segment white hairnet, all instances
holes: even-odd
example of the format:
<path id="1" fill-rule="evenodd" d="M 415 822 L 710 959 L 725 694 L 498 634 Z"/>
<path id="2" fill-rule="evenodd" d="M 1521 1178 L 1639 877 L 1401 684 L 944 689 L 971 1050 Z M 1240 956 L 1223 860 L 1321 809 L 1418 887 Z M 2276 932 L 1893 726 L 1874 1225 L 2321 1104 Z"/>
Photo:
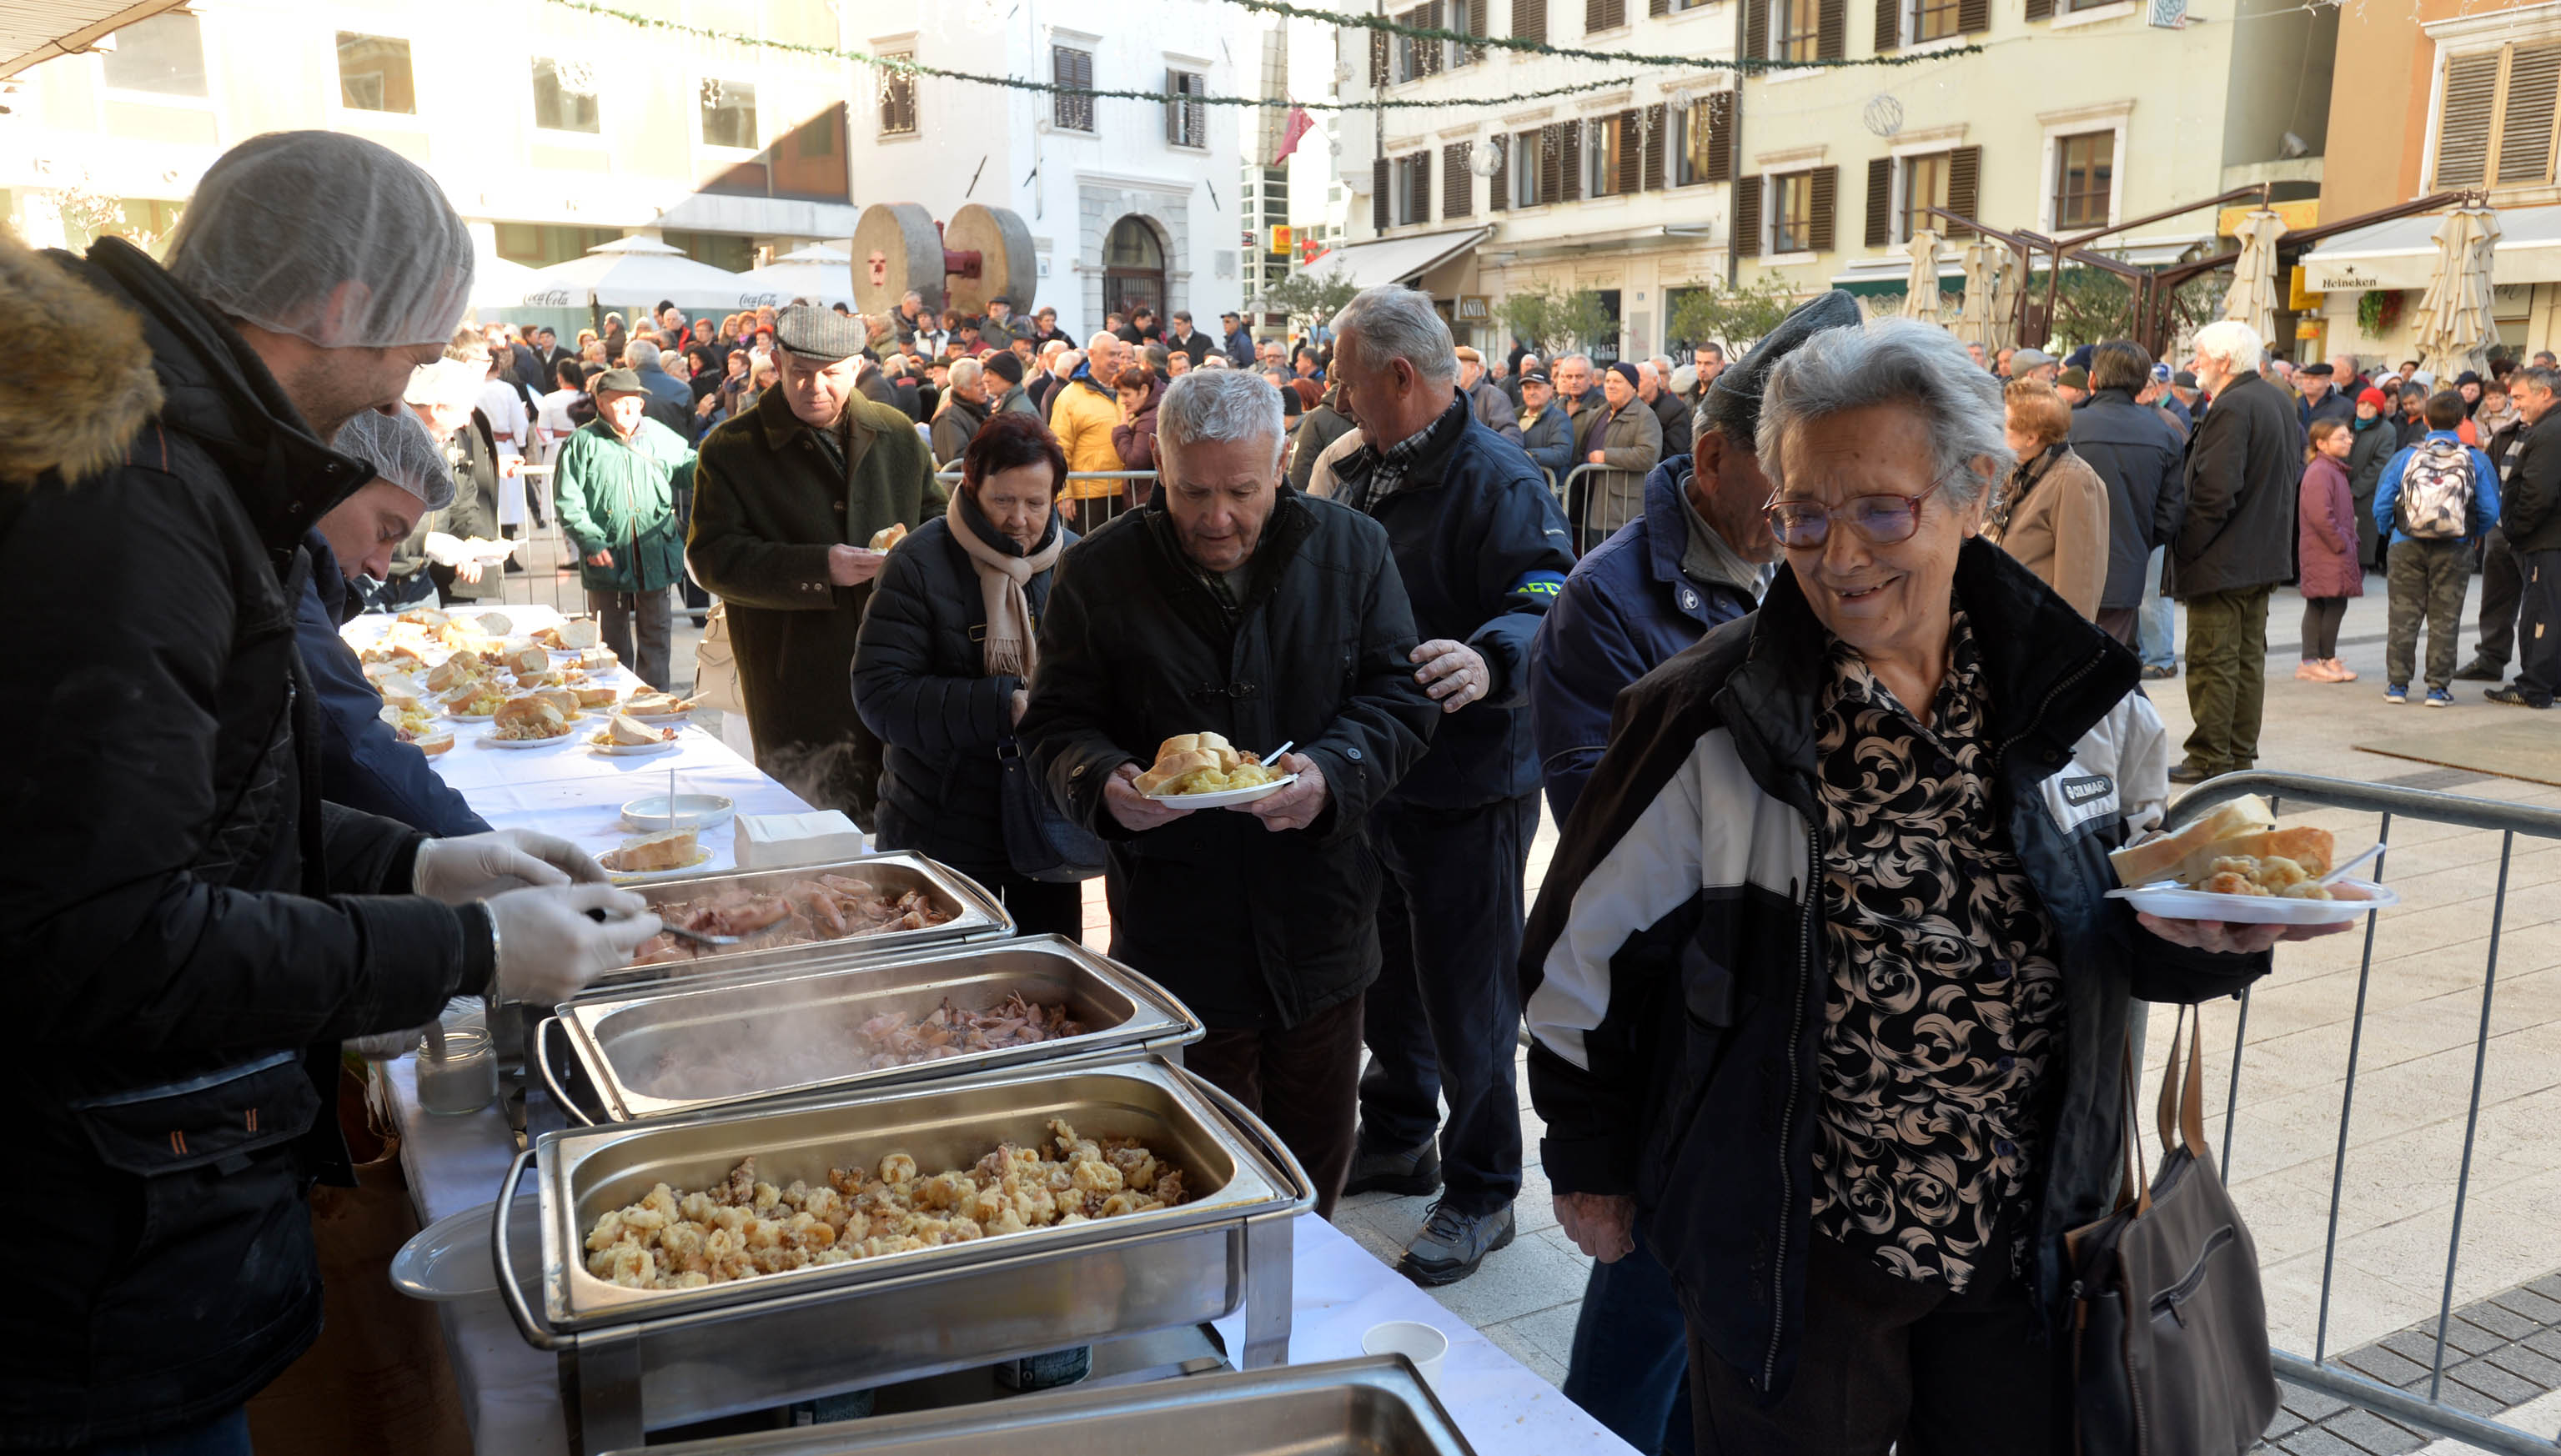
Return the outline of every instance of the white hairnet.
<path id="1" fill-rule="evenodd" d="M 322 130 L 264 133 L 230 149 L 210 167 L 186 207 L 169 246 L 167 270 L 182 284 L 222 312 L 270 331 L 299 336 L 321 347 L 400 347 L 444 343 L 464 309 L 473 271 L 473 251 L 465 227 L 426 171 L 378 143 Z"/>
<path id="2" fill-rule="evenodd" d="M 476 404 L 486 387 L 489 370 L 484 362 L 446 358 L 415 367 L 403 397 L 408 404 L 430 407 L 440 406 L 459 407 Z"/>
<path id="3" fill-rule="evenodd" d="M 413 412 L 405 408 L 392 413 L 366 409 L 348 419 L 333 443 L 332 449 L 373 465 L 379 477 L 419 497 L 429 511 L 447 508 L 457 492 L 442 448 Z"/>

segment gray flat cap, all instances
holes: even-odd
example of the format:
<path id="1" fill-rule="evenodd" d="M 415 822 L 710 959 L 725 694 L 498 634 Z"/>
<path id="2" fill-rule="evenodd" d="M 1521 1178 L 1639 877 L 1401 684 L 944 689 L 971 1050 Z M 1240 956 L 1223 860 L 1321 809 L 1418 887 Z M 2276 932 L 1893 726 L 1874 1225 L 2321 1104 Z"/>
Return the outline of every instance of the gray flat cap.
<path id="1" fill-rule="evenodd" d="M 1863 320 L 1855 297 L 1843 289 L 1832 289 L 1798 306 L 1745 355 L 1718 375 L 1693 416 L 1693 440 L 1710 428 L 1713 415 L 1721 408 L 1731 409 L 1731 402 L 1741 402 L 1757 432 L 1760 400 L 1767 377 L 1776 364 L 1817 332 L 1835 328 L 1858 327 Z"/>
<path id="2" fill-rule="evenodd" d="M 797 304 L 781 309 L 776 316 L 775 333 L 778 345 L 796 358 L 830 365 L 863 352 L 868 342 L 867 329 L 858 319 L 813 305 Z"/>

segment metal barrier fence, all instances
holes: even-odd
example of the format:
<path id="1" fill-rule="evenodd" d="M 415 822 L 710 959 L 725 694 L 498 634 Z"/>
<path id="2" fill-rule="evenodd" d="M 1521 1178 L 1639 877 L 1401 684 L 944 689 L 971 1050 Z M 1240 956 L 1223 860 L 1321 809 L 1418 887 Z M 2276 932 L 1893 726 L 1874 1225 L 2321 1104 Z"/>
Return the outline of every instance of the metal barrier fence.
<path id="1" fill-rule="evenodd" d="M 2387 841 L 2394 819 L 2497 832 L 2501 837 L 2496 891 L 2492 904 L 2468 1108 L 2434 1343 L 2425 1395 L 2397 1388 L 2330 1361 L 2327 1349 L 2340 1209 L 2379 915 L 2366 917 L 2332 1170 L 2314 1343 L 2308 1357 L 2271 1347 L 2277 1375 L 2293 1384 L 2321 1392 L 2425 1432 L 2514 1456 L 2550 1456 L 2561 1443 L 2460 1408 L 2444 1400 L 2448 1343 L 2478 1125 L 2510 867 L 2517 836 L 2561 840 L 2561 811 L 2392 786 L 2297 774 L 2256 771 L 2224 775 L 2200 785 L 2169 808 L 2169 828 L 2190 822 L 2215 805 L 2245 794 L 2263 794 L 2275 805 L 2286 802 L 2379 814 L 2378 841 Z M 2245 990 L 2235 1033 L 2220 1164 L 2227 1181 L 2250 1003 Z M 2382 882 L 2389 853 L 2372 867 L 2373 880 Z"/>
<path id="2" fill-rule="evenodd" d="M 1152 470 L 1124 471 L 1069 471 L 1061 507 L 1069 516 L 1071 526 L 1080 533 L 1089 532 L 1129 508 L 1127 483 L 1132 481 L 1152 485 L 1158 473 Z M 936 476 L 950 490 L 958 485 L 963 472 L 955 467 L 939 471 Z M 1147 493 L 1143 487 L 1137 493 L 1142 504 Z"/>

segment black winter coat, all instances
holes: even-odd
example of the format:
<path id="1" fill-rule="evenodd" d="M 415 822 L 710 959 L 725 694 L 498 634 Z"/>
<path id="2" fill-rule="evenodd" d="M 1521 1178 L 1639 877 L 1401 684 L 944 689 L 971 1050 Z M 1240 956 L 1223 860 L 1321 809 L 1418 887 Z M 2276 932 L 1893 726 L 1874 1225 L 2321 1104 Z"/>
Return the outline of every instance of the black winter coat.
<path id="1" fill-rule="evenodd" d="M 1374 924 L 1381 871 L 1364 838 L 1367 817 L 1421 757 L 1441 713 L 1415 681 L 1408 655 L 1419 639 L 1384 530 L 1341 505 L 1280 489 L 1250 565 L 1240 610 L 1232 620 L 1182 553 L 1158 489 L 1144 508 L 1110 520 L 1062 559 L 1039 629 L 1039 676 L 1018 734 L 1026 753 L 1068 815 L 1106 839 L 1113 955 L 1160 981 L 1215 1030 L 1295 1026 L 1360 994 L 1376 976 L 1379 954 Z M 1149 764 L 1163 738 L 1205 729 L 1260 752 L 1291 739 L 1324 773 L 1332 802 L 1308 829 L 1272 833 L 1250 814 L 1210 809 L 1134 835 L 1104 808 L 1104 783 L 1121 763 Z"/>
<path id="2" fill-rule="evenodd" d="M 2399 432 L 2391 418 L 2378 418 L 2360 429 L 2351 423 L 2353 433 L 2351 449 L 2346 468 L 2350 478 L 2351 499 L 2358 520 L 2360 565 L 2370 569 L 2377 565 L 2380 534 L 2374 519 L 2373 505 L 2384 468 L 2401 447 Z"/>
<path id="3" fill-rule="evenodd" d="M 2185 470 L 2186 514 L 2166 556 L 2162 590 L 2179 599 L 2294 580 L 2298 536 L 2298 493 L 2305 458 L 2305 433 L 2292 397 L 2256 373 L 2236 376 L 2214 400 L 2190 442 Z"/>
<path id="4" fill-rule="evenodd" d="M 2561 409 L 2555 409 L 2522 432 L 2511 457 L 2511 467 L 2501 495 L 2501 529 L 2512 551 L 2523 553 L 2561 550 Z"/>
<path id="5" fill-rule="evenodd" d="M 882 847 L 917 851 L 977 876 L 1009 868 L 999 816 L 998 742 L 1012 736 L 1011 698 L 1022 680 L 983 673 L 986 608 L 976 569 L 943 517 L 919 527 L 891 553 L 874 586 L 852 664 L 852 699 L 864 723 L 885 744 L 877 829 Z M 1035 574 L 1025 587 L 1036 625 L 1043 614 L 1054 570 Z M 972 529 L 985 540 L 1010 546 L 961 495 L 951 509 L 970 513 Z M 1053 513 L 1051 530 L 1073 544 L 1077 536 Z"/>
<path id="6" fill-rule="evenodd" d="M 1620 695 L 1610 746 L 1568 820 L 1529 923 L 1522 958 L 1532 1097 L 1547 1126 L 1542 1159 L 1556 1192 L 1633 1195 L 1651 1250 L 1668 1269 L 1694 1336 L 1761 1390 L 1787 1387 L 1801 1338 L 1823 1024 L 1831 980 L 1823 930 L 1815 729 L 1824 691 L 1827 638 L 1784 566 L 1757 612 L 1721 626 Z M 2049 1066 L 2029 1229 L 2032 1289 L 2050 1318 L 2063 1298 L 2062 1234 L 2111 1209 L 2121 1163 L 2121 1059 L 2131 997 L 2187 1003 L 2236 992 L 2269 969 L 2270 957 L 2196 952 L 2149 935 L 2119 899 L 2107 854 L 2124 843 L 2139 807 L 2166 797 L 2167 737 L 2138 689 L 2138 663 L 2005 554 L 1977 538 L 1962 549 L 1954 589 L 1978 631 L 2000 775 L 1994 789 L 2001 830 L 2055 930 L 2065 1030 Z"/>
<path id="7" fill-rule="evenodd" d="M 322 790 L 331 802 L 392 819 L 436 837 L 486 833 L 490 828 L 434 770 L 419 748 L 403 741 L 379 716 L 384 699 L 364 676 L 359 656 L 337 633 L 355 613 L 355 601 L 325 541 L 314 531 L 304 538 L 310 564 L 296 613 L 297 645 L 317 701 Z"/>
<path id="8" fill-rule="evenodd" d="M 1574 564 L 1560 508 L 1536 467 L 1517 446 L 1497 435 L 1462 405 L 1453 411 L 1462 425 L 1443 443 L 1447 415 L 1408 472 L 1400 489 L 1369 512 L 1386 529 L 1421 640 L 1460 640 L 1483 656 L 1491 679 L 1485 697 L 1442 718 L 1429 751 L 1391 794 L 1392 804 L 1439 809 L 1472 808 L 1538 791 L 1542 781 L 1528 699 L 1530 646 Z M 1364 448 L 1337 462 L 1337 498 L 1345 497 L 1374 464 L 1374 453 Z"/>
<path id="9" fill-rule="evenodd" d="M 2109 564 L 2100 603 L 2103 608 L 2130 608 L 2141 604 L 2150 551 L 2175 537 L 2185 512 L 2184 441 L 2163 411 L 2135 403 L 2130 390 L 2101 389 L 2073 411 L 2069 439 L 2072 451 L 2090 465 L 2108 489 L 2110 509 Z"/>
<path id="10" fill-rule="evenodd" d="M 55 1207 L 42 1256 L 21 1260 L 0 1316 L 0 1441 L 74 1446 L 181 1426 L 241 1404 L 311 1344 L 322 1313 L 305 1191 L 314 1176 L 347 1177 L 334 1111 L 340 1039 L 416 1026 L 488 983 L 494 958 L 487 912 L 407 895 L 422 834 L 320 801 L 314 696 L 294 649 L 303 530 L 372 475 L 314 438 L 258 358 L 223 320 L 122 240 L 105 239 L 86 255 L 24 256 L 11 281 L 38 295 L 31 313 L 93 343 L 100 395 L 68 410 L 47 385 L 55 431 L 113 431 L 100 468 L 68 486 L 57 473 L 0 490 L 0 608 L 19 635 L 0 665 L 0 816 L 14 838 L 0 865 L 0 966 L 9 978 L 17 1052 L 0 1065 L 0 1095 L 14 1111 L 13 1185 Z M 138 316 L 142 342 L 118 360 L 119 313 Z M 144 370 L 155 373 L 165 403 L 150 414 Z"/>

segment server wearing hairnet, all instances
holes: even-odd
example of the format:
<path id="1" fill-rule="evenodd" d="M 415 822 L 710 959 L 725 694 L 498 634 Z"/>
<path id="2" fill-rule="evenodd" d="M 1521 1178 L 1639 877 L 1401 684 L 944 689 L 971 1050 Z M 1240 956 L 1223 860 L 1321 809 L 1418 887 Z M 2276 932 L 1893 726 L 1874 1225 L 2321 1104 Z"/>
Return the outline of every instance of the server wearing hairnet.
<path id="1" fill-rule="evenodd" d="M 161 265 L 117 238 L 38 256 L 0 231 L 0 342 L 21 358 L 68 336 L 82 341 L 77 375 L 0 374 L 0 614 L 12 631 L 0 664 L 1 959 L 16 1045 L 0 1066 L 0 1099 L 13 1110 L 12 1186 L 49 1210 L 41 1249 L 15 1262 L 0 1321 L 0 1447 L 247 1451 L 244 1402 L 311 1344 L 322 1317 L 306 1193 L 314 1178 L 348 1179 L 334 1109 L 341 1040 L 419 1027 L 457 994 L 552 1002 L 626 956 L 658 923 L 621 890 L 565 841 L 497 834 L 447 839 L 323 801 L 316 763 L 318 702 L 295 651 L 295 603 L 312 564 L 305 537 L 375 473 L 329 443 L 354 415 L 395 405 L 414 365 L 434 358 L 464 305 L 473 259 L 465 229 L 424 171 L 381 146 L 349 136 L 300 131 L 253 137 L 208 169 Z"/>

